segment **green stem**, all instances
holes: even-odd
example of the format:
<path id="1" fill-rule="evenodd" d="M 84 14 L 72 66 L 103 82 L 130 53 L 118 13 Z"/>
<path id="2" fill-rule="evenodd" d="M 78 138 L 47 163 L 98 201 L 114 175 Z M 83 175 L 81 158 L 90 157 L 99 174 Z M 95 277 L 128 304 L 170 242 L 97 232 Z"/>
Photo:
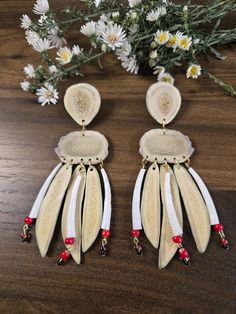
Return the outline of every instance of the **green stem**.
<path id="1" fill-rule="evenodd" d="M 82 64 L 86 64 L 87 63 L 95 59 L 100 57 L 106 53 L 103 52 L 101 52 L 97 54 L 90 57 L 89 57 L 80 64 L 77 64 L 65 69 L 63 72 L 59 72 L 59 74 L 57 74 L 51 77 L 46 81 L 48 82 L 52 82 L 50 81 L 58 80 L 69 74 L 71 71 L 77 68 Z"/>
<path id="2" fill-rule="evenodd" d="M 207 74 L 209 78 L 213 80 L 215 83 L 221 87 L 222 87 L 226 94 L 230 95 L 231 96 L 235 96 L 236 98 L 236 91 L 234 87 L 232 85 L 224 83 L 224 82 L 211 73 L 209 72 L 205 69 L 203 69 L 205 74 Z"/>
<path id="3" fill-rule="evenodd" d="M 68 24 L 73 23 L 82 19 L 81 16 L 68 20 L 62 21 L 61 24 Z M 101 15 L 101 12 L 96 12 L 98 13 L 91 14 L 84 17 L 83 16 L 83 20 L 89 19 Z M 104 14 L 114 12 L 118 10 L 120 10 L 120 8 L 116 8 L 112 9 L 102 12 Z"/>

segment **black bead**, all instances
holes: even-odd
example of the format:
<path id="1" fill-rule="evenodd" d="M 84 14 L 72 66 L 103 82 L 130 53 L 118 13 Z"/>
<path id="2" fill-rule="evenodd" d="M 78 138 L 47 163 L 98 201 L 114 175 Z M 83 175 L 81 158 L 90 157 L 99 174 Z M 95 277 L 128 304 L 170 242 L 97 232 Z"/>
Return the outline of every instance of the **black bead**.
<path id="1" fill-rule="evenodd" d="M 227 245 L 223 245 L 223 248 L 228 250 L 229 248 L 229 244 L 225 244 Z"/>
<path id="2" fill-rule="evenodd" d="M 135 246 L 135 249 L 138 255 L 142 256 L 143 254 L 143 246 L 142 245 L 139 245 Z"/>
<path id="3" fill-rule="evenodd" d="M 190 264 L 190 260 L 188 259 L 183 259 L 184 264 L 188 266 L 192 265 Z"/>
<path id="4" fill-rule="evenodd" d="M 101 248 L 101 255 L 103 256 L 107 256 L 107 246 L 106 245 L 102 245 Z"/>
<path id="5" fill-rule="evenodd" d="M 57 265 L 60 266 L 64 265 L 63 259 L 61 258 L 60 257 L 57 261 Z"/>

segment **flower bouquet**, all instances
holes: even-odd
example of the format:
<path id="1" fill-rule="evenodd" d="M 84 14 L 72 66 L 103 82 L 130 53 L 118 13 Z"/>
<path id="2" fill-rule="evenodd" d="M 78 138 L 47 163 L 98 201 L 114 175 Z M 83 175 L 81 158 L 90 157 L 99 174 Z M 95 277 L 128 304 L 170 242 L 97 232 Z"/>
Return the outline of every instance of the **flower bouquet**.
<path id="1" fill-rule="evenodd" d="M 112 53 L 116 55 L 123 68 L 134 74 L 138 74 L 141 67 L 149 67 L 158 80 L 174 84 L 173 71 L 175 67 L 182 67 L 187 78 L 197 79 L 202 74 L 208 75 L 213 81 L 224 89 L 226 93 L 232 96 L 236 96 L 236 90 L 230 85 L 223 82 L 213 74 L 205 67 L 201 65 L 202 55 L 207 58 L 211 55 L 221 60 L 225 59 L 218 49 L 223 45 L 236 42 L 236 28 L 226 29 L 221 28 L 221 20 L 236 10 L 235 0 L 215 0 L 203 5 L 193 4 L 189 1 L 185 1 L 181 4 L 177 4 L 164 0 L 130 0 L 126 2 L 103 0 L 81 0 L 79 7 L 67 7 L 61 12 L 57 12 L 50 7 L 48 0 L 37 0 L 32 12 L 40 18 L 32 21 L 27 14 L 22 16 L 21 26 L 25 31 L 26 40 L 33 49 L 39 53 L 43 64 L 36 67 L 29 63 L 24 69 L 26 78 L 21 84 L 22 89 L 36 94 L 41 105 L 50 104 L 56 104 L 59 97 L 58 90 L 58 83 L 63 79 L 75 76 L 83 76 L 83 64 L 96 59 L 101 67 L 101 56 Z M 71 28 L 78 29 L 78 40 L 72 47 L 68 47 L 66 38 Z M 81 36 L 85 36 L 89 39 L 90 45 L 89 49 L 82 48 L 79 42 Z"/>

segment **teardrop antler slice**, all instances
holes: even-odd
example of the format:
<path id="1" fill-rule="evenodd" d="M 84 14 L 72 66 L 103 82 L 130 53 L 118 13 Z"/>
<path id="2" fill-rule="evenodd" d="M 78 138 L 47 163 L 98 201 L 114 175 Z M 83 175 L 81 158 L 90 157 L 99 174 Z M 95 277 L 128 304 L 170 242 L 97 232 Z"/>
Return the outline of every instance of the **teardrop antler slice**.
<path id="1" fill-rule="evenodd" d="M 159 82 L 151 85 L 148 90 L 146 96 L 146 102 L 148 110 L 150 114 L 158 123 L 163 124 L 167 124 L 171 122 L 179 111 L 181 104 L 181 96 L 178 89 L 172 85 L 168 83 L 163 82 Z"/>
<path id="2" fill-rule="evenodd" d="M 210 233 L 210 221 L 208 211 L 204 201 L 200 192 L 191 176 L 187 170 L 183 166 L 179 165 L 174 165 L 174 171 L 178 184 L 183 200 L 186 211 L 191 228 L 192 232 L 196 245 L 199 252 L 202 253 L 206 250 L 207 245 L 209 241 Z"/>
<path id="3" fill-rule="evenodd" d="M 166 177 L 165 165 L 161 165 L 160 172 L 160 178 L 161 192 L 163 208 L 162 225 L 160 245 L 159 252 L 159 258 L 158 265 L 160 269 L 166 267 L 175 254 L 178 248 L 174 242 L 172 241 L 173 233 L 169 220 L 167 211 L 166 207 L 165 190 L 165 175 Z M 172 198 L 178 220 L 181 227 L 183 226 L 182 210 L 177 182 L 172 170 L 169 167 L 168 171 L 171 172 L 170 182 L 171 186 Z"/>
<path id="4" fill-rule="evenodd" d="M 81 246 L 82 238 L 81 221 L 82 205 L 85 187 L 86 175 L 85 167 L 81 170 L 81 165 L 77 166 L 73 173 L 72 177 L 67 193 L 64 205 L 62 219 L 62 223 L 61 227 L 63 240 L 65 241 L 65 240 L 67 233 L 67 222 L 69 206 L 71 198 L 73 187 L 78 176 L 81 176 L 80 186 L 79 187 L 76 208 L 75 222 L 76 232 L 75 241 L 74 245 L 70 247 L 70 252 L 73 258 L 77 264 L 80 264 L 81 258 Z M 68 245 L 67 248 L 69 247 Z"/>
<path id="5" fill-rule="evenodd" d="M 158 165 L 154 163 L 150 166 L 148 170 L 145 178 L 142 196 L 141 207 L 141 215 L 143 228 L 146 235 L 151 244 L 157 249 L 159 243 L 160 227 L 160 199 L 159 176 L 159 169 Z"/>
<path id="6" fill-rule="evenodd" d="M 100 179 L 97 169 L 93 166 L 90 166 L 87 172 L 86 186 L 85 193 L 85 197 L 83 210 L 82 229 L 82 252 L 86 252 L 95 240 L 98 234 L 101 227 L 102 214 L 103 206 L 102 197 L 102 193 Z"/>
<path id="7" fill-rule="evenodd" d="M 52 182 L 44 199 L 41 207 L 39 213 L 38 218 L 36 222 L 36 237 L 38 246 L 42 257 L 46 257 L 45 256 L 47 252 L 53 235 L 61 205 L 71 177 L 72 171 L 72 166 L 65 164 L 59 171 Z"/>
<path id="8" fill-rule="evenodd" d="M 93 119 L 99 111 L 101 102 L 101 98 L 99 93 L 97 89 L 93 86 L 89 84 L 85 83 L 81 83 L 70 86 L 66 91 L 64 99 L 64 104 L 67 111 L 71 116 L 79 125 L 84 126 L 88 125 Z"/>

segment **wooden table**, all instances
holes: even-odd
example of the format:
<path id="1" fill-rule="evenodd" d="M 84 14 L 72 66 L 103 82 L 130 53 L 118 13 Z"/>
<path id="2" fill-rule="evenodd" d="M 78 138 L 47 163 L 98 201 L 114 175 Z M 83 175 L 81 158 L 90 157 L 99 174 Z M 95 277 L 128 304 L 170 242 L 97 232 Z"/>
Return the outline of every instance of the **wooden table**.
<path id="1" fill-rule="evenodd" d="M 0 262 L 0 313 L 180 313 L 236 313 L 235 272 L 236 213 L 235 209 L 236 193 L 235 175 L 236 171 L 236 100 L 227 96 L 204 76 L 196 82 L 186 79 L 182 73 L 175 74 L 176 85 L 182 93 L 183 101 L 181 110 L 170 127 L 179 130 L 190 137 L 196 150 L 191 163 L 205 180 L 211 191 L 219 211 L 219 215 L 231 244 L 231 248 L 228 252 L 218 247 L 216 235 L 212 235 L 206 253 L 202 255 L 197 252 L 187 221 L 185 220 L 186 245 L 191 252 L 192 266 L 186 267 L 175 257 L 165 270 L 157 270 L 157 251 L 151 247 L 147 240 L 143 237 L 145 252 L 143 257 L 137 256 L 132 248 L 130 236 L 131 222 L 131 202 L 134 183 L 140 167 L 139 140 L 143 133 L 158 126 L 148 113 L 145 104 L 145 95 L 148 87 L 156 78 L 148 74 L 133 76 L 125 72 L 113 56 L 103 60 L 105 69 L 101 71 L 95 63 L 84 68 L 86 75 L 83 81 L 94 84 L 102 95 L 102 107 L 97 117 L 92 123 L 90 128 L 101 132 L 108 137 L 110 145 L 110 154 L 105 166 L 112 182 L 113 199 L 112 236 L 110 240 L 110 254 L 105 259 L 99 255 L 100 240 L 84 255 L 80 267 L 71 261 L 64 267 L 58 267 L 55 263 L 63 245 L 58 224 L 48 257 L 41 259 L 34 239 L 30 245 L 22 244 L 19 236 L 24 218 L 28 213 L 44 179 L 57 162 L 54 150 L 60 137 L 79 128 L 66 112 L 62 102 L 64 92 L 70 84 L 78 82 L 76 79 L 63 82 L 60 89 L 61 101 L 56 105 L 42 107 L 36 103 L 34 96 L 24 93 L 19 86 L 19 82 L 23 80 L 22 68 L 28 63 L 39 64 L 38 56 L 26 43 L 23 32 L 19 27 L 19 18 L 24 13 L 30 13 L 34 1 L 0 1 L 0 39 L 1 43 L 0 58 L 1 101 L 0 126 Z M 229 46 L 222 51 L 229 56 L 225 62 L 211 60 L 210 70 L 226 81 L 236 86 L 236 46 Z M 52 1 L 54 7 L 63 7 L 63 1 Z M 71 34 L 72 41 L 76 41 L 76 34 Z M 235 18 L 227 22 L 233 25 Z"/>

